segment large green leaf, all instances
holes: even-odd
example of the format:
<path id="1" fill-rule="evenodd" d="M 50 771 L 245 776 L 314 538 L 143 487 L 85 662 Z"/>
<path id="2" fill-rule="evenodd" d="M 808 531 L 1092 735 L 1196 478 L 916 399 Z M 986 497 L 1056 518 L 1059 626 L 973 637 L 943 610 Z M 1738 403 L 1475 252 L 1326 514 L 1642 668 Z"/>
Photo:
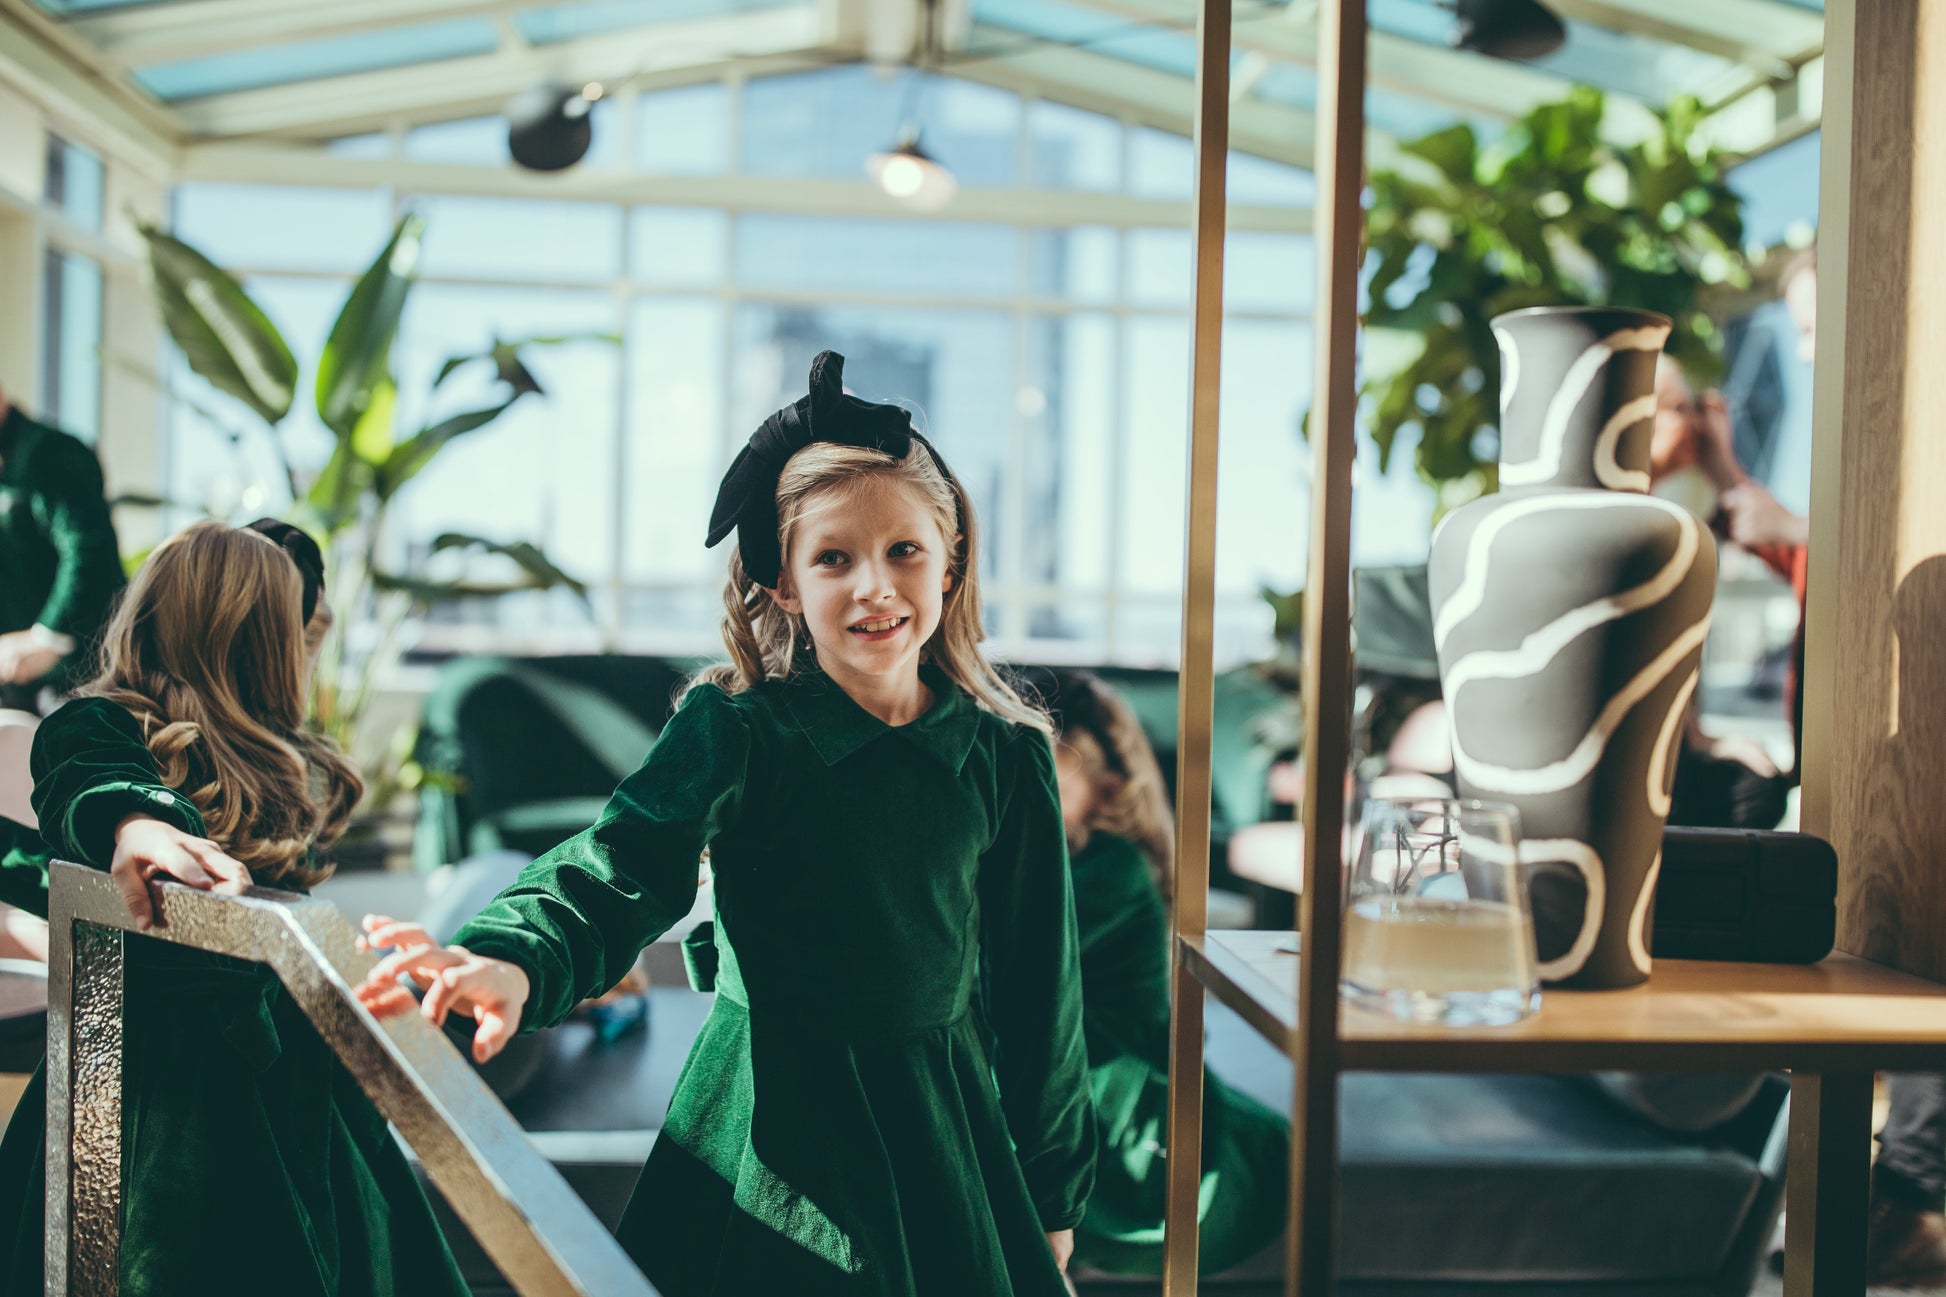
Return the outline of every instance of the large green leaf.
<path id="1" fill-rule="evenodd" d="M 374 487 L 381 500 L 388 500 L 408 481 L 429 465 L 443 447 L 456 438 L 489 424 L 521 397 L 517 392 L 499 404 L 458 414 L 422 430 L 396 446 L 376 468 L 374 475 Z"/>
<path id="2" fill-rule="evenodd" d="M 372 473 L 372 468 L 358 457 L 349 436 L 340 439 L 331 458 L 307 493 L 306 502 L 315 512 L 327 533 L 335 533 L 356 519 L 358 512 L 358 497 Z"/>
<path id="3" fill-rule="evenodd" d="M 389 375 L 374 387 L 367 403 L 352 431 L 350 438 L 353 450 L 359 459 L 370 465 L 383 464 L 395 447 L 395 418 L 397 402 L 396 381 Z"/>
<path id="4" fill-rule="evenodd" d="M 485 352 L 459 354 L 447 358 L 436 373 L 434 387 L 441 386 L 452 373 L 465 366 L 483 360 L 489 360 L 494 364 L 497 378 L 513 386 L 516 391 L 541 392 L 540 387 L 520 357 L 520 351 L 531 346 L 555 346 L 584 341 L 597 341 L 619 346 L 623 340 L 619 334 L 602 331 L 585 331 L 563 334 L 536 335 L 514 340 L 498 340 Z"/>
<path id="5" fill-rule="evenodd" d="M 481 551 L 506 557 L 515 563 L 536 589 L 568 588 L 585 600 L 588 596 L 585 584 L 570 576 L 553 564 L 537 546 L 525 541 L 501 543 L 476 535 L 448 532 L 435 537 L 432 548 L 433 553 L 460 550 Z"/>
<path id="6" fill-rule="evenodd" d="M 420 575 L 373 571 L 373 582 L 379 589 L 406 593 L 423 604 L 464 597 L 490 597 L 519 592 L 566 588 L 586 602 L 588 596 L 585 584 L 560 570 L 536 545 L 523 541 L 504 543 L 465 533 L 443 533 L 436 537 L 431 548 L 434 553 L 467 550 L 486 552 L 510 559 L 520 571 L 522 579 L 510 582 L 481 582 L 458 579 L 439 579 Z"/>
<path id="7" fill-rule="evenodd" d="M 323 424 L 342 438 L 351 436 L 377 390 L 390 374 L 390 353 L 411 286 L 415 279 L 424 230 L 424 219 L 414 212 L 401 220 L 390 241 L 354 287 L 335 322 L 320 361 L 316 389 L 317 408 Z"/>
<path id="8" fill-rule="evenodd" d="M 269 424 L 283 420 L 292 403 L 298 376 L 297 362 L 280 333 L 232 275 L 186 244 L 148 224 L 137 226 L 148 247 L 154 292 L 166 329 L 193 371 L 224 392 L 244 402 Z"/>

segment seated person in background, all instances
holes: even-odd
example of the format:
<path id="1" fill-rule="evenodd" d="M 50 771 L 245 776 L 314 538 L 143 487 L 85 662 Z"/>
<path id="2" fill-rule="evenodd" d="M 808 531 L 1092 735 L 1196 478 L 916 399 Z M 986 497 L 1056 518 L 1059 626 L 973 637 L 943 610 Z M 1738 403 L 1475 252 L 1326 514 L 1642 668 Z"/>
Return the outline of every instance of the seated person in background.
<path id="1" fill-rule="evenodd" d="M 0 858 L 4 858 L 18 843 L 34 854 L 41 849 L 36 833 L 37 823 L 30 800 L 33 783 L 30 768 L 30 751 L 38 720 L 30 712 L 0 710 Z M 22 908 L 0 903 L 0 959 L 22 959 L 45 963 L 48 957 L 47 924 L 37 915 L 45 906 L 45 877 L 29 883 L 29 902 Z M 0 884 L 0 901 L 8 899 L 9 889 Z"/>
<path id="2" fill-rule="evenodd" d="M 1138 720 L 1126 703 L 1085 671 L 1039 670 L 1026 673 L 1024 682 L 1049 711 L 1056 728 L 1055 764 L 1069 848 L 1079 935 L 1086 1046 L 1100 1148 L 1094 1192 L 1075 1235 L 1074 1262 L 1111 1273 L 1162 1274 L 1169 1063 L 1169 924 L 1165 896 L 1173 881 L 1174 826 L 1161 772 Z M 1289 1150 L 1289 1128 L 1283 1117 L 1231 1090 L 1206 1069 L 1199 1269 L 1206 1273 L 1225 1271 L 1279 1240 L 1284 1229 Z"/>
<path id="3" fill-rule="evenodd" d="M 1794 518 L 1742 469 L 1734 454 L 1728 407 L 1721 394 L 1710 390 L 1699 399 L 1675 362 L 1665 357 L 1657 368 L 1657 408 L 1651 453 L 1651 475 L 1659 483 L 1693 464 L 1716 491 L 1718 508 L 1712 524 L 1719 535 L 1749 549 L 1791 582 L 1801 608 L 1804 588 L 1804 545 L 1790 551 L 1778 545 L 1778 520 Z M 1782 773 L 1757 743 L 1735 738 L 1712 738 L 1701 730 L 1693 703 L 1679 752 L 1669 823 L 1695 826 L 1771 829 L 1783 819 L 1795 773 Z M 1797 670 L 1793 670 L 1786 692 L 1794 733 L 1798 712 Z M 1794 657 L 1801 663 L 1801 631 Z"/>
<path id="4" fill-rule="evenodd" d="M 341 835 L 363 784 L 335 744 L 303 727 L 308 681 L 331 618 L 318 546 L 297 529 L 267 519 L 248 529 L 201 521 L 165 541 L 148 560 L 108 626 L 100 674 L 38 729 L 33 756 L 40 835 L 55 854 L 109 872 L 141 931 L 153 923 L 150 893 L 161 873 L 197 887 L 251 883 L 304 891 L 331 872 L 320 856 Z M 123 1013 L 122 1184 L 119 1291 L 125 1294 L 288 1293 L 464 1295 L 468 1292 L 392 1131 L 292 998 L 264 966 L 151 940 L 130 943 Z M 25 1091 L 0 1142 L 0 1292 L 32 1293 L 44 1288 L 45 1069 Z M 15 901 L 20 828 L 1 820 L 0 886 Z"/>
<path id="5" fill-rule="evenodd" d="M 40 689 L 66 687 L 88 668 L 89 649 L 124 578 L 116 539 L 105 500 L 102 474 L 93 451 L 77 439 L 28 418 L 0 388 L 0 708 L 35 710 Z"/>

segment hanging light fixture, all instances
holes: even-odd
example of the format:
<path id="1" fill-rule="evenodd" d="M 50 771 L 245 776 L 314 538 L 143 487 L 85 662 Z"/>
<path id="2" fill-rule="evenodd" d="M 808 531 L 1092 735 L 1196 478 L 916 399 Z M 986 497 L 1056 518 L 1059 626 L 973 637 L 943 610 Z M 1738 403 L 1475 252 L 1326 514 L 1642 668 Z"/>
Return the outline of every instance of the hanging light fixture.
<path id="1" fill-rule="evenodd" d="M 936 211 L 944 207 L 956 191 L 957 183 L 952 173 L 921 146 L 918 127 L 909 125 L 903 128 L 894 145 L 887 150 L 872 154 L 867 161 L 867 172 L 888 195 L 915 210 Z"/>
<path id="2" fill-rule="evenodd" d="M 917 211 L 935 211 L 945 206 L 957 190 L 957 180 L 946 166 L 922 147 L 917 104 L 924 89 L 927 62 L 937 65 L 936 32 L 936 0 L 922 0 L 923 25 L 908 75 L 909 79 L 901 114 L 901 126 L 895 142 L 887 149 L 868 156 L 865 169 L 884 192 L 902 204 Z"/>
<path id="3" fill-rule="evenodd" d="M 506 108 L 509 133 L 509 151 L 515 163 L 527 169 L 546 172 L 562 170 L 582 160 L 592 143 L 591 113 L 595 102 L 603 96 L 603 86 L 592 82 L 578 89 L 555 83 L 544 83 L 518 95 Z"/>
<path id="4" fill-rule="evenodd" d="M 1514 61 L 1536 60 L 1556 51 L 1566 42 L 1566 29 L 1560 17 L 1537 0 L 1456 0 L 1457 21 L 1453 43 L 1459 48 Z"/>

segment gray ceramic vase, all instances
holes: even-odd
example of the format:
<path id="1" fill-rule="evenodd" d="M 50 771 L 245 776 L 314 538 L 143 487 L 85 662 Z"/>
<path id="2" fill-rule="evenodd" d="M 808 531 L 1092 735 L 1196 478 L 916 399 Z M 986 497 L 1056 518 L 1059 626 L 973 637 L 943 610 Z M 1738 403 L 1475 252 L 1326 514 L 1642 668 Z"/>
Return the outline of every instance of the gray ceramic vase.
<path id="1" fill-rule="evenodd" d="M 1429 575 L 1442 687 L 1449 711 L 1461 794 L 1512 803 L 1521 813 L 1522 859 L 1529 862 L 1542 979 L 1583 988 L 1623 987 L 1647 979 L 1656 877 L 1686 707 L 1695 688 L 1715 584 L 1715 545 L 1707 529 L 1688 510 L 1648 495 L 1656 365 L 1671 322 L 1650 312 L 1596 308 L 1536 308 L 1498 316 L 1492 324 L 1502 352 L 1500 491 L 1449 514 L 1433 536 Z"/>

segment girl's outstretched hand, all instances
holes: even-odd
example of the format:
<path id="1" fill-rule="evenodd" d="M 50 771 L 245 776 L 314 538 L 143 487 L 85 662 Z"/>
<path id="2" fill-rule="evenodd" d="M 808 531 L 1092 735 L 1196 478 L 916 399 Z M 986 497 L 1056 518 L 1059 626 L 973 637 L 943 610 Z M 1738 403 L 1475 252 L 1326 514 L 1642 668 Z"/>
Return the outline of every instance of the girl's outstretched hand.
<path id="1" fill-rule="evenodd" d="M 1070 1259 L 1074 1249 L 1073 1229 L 1049 1232 L 1046 1235 L 1059 1269 L 1065 1274 Z"/>
<path id="2" fill-rule="evenodd" d="M 423 927 L 372 914 L 363 920 L 365 935 L 358 944 L 365 949 L 395 949 L 379 962 L 356 989 L 360 1001 L 376 1018 L 394 1017 L 415 1007 L 414 997 L 396 980 L 402 972 L 427 993 L 417 1007 L 434 1026 L 442 1026 L 448 1013 L 456 1010 L 473 1018 L 477 1024 L 473 1044 L 474 1060 L 483 1064 L 502 1050 L 517 1030 L 530 987 L 526 974 L 516 964 L 473 954 L 462 947 L 433 944 Z"/>
<path id="3" fill-rule="evenodd" d="M 165 876 L 201 890 L 235 892 L 251 885 L 249 870 L 208 839 L 191 835 L 161 820 L 138 814 L 124 817 L 116 827 L 114 852 L 109 872 L 140 932 L 153 927 L 160 910 L 159 876 Z"/>

